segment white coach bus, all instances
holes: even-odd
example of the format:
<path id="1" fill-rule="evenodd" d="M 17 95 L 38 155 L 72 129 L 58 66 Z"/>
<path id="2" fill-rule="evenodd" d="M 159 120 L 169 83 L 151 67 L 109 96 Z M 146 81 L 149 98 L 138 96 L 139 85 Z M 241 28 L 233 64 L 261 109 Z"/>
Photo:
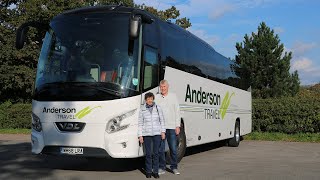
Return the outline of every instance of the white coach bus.
<path id="1" fill-rule="evenodd" d="M 231 71 L 232 61 L 219 54 L 209 45 L 189 32 L 172 23 L 163 21 L 143 10 L 120 6 L 104 6 L 77 9 L 63 13 L 55 17 L 48 26 L 35 22 L 29 22 L 21 25 L 17 32 L 16 48 L 20 49 L 24 46 L 27 33 L 29 27 L 46 28 L 46 32 L 38 62 L 32 106 L 32 153 L 37 154 L 68 155 L 90 157 L 134 158 L 144 155 L 143 149 L 139 146 L 137 134 L 138 124 L 138 114 L 140 107 L 144 102 L 144 93 L 149 92 L 159 93 L 159 81 L 166 78 L 170 85 L 170 91 L 176 93 L 180 104 L 181 112 L 181 132 L 178 145 L 179 161 L 183 157 L 186 147 L 198 145 L 221 140 L 228 140 L 230 146 L 239 146 L 240 137 L 251 132 L 251 92 L 246 90 L 250 87 Z"/>

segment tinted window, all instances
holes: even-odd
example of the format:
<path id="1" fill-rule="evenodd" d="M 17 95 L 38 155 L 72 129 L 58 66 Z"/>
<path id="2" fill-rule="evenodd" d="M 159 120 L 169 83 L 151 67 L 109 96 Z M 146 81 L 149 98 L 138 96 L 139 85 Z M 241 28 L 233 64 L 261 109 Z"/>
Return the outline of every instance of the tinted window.
<path id="1" fill-rule="evenodd" d="M 161 35 L 161 53 L 162 59 L 165 63 L 164 66 L 167 65 L 177 69 L 184 70 L 185 58 L 186 57 L 185 50 L 185 34 L 183 33 L 178 29 L 176 29 L 175 25 L 171 24 L 166 24 L 165 26 L 161 26 L 160 31 L 162 32 Z"/>
<path id="2" fill-rule="evenodd" d="M 227 58 L 223 56 L 217 52 L 210 46 L 206 43 L 190 33 L 180 29 L 171 24 L 160 22 L 161 44 L 161 66 L 168 66 L 190 73 L 219 82 L 236 87 L 247 90 L 247 86 L 244 85 L 234 73 L 231 68 L 233 62 Z M 165 77 L 164 76 L 164 71 L 161 67 L 161 78 Z"/>
<path id="3" fill-rule="evenodd" d="M 156 87 L 158 84 L 158 70 L 159 66 L 158 61 L 158 57 L 157 59 L 158 54 L 157 49 L 152 48 L 148 46 L 145 46 L 144 55 L 144 61 L 145 59 L 144 66 L 144 85 L 143 87 L 145 90 L 151 88 Z"/>

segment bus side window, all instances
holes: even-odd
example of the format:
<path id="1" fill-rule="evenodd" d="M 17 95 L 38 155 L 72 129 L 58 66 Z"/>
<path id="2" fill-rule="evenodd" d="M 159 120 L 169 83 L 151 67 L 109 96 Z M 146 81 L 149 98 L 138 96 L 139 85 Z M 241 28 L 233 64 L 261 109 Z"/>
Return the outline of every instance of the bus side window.
<path id="1" fill-rule="evenodd" d="M 158 82 L 158 66 L 157 49 L 152 48 L 148 46 L 145 46 L 144 53 L 144 59 L 145 63 L 144 68 L 144 89 L 147 89 L 152 88 L 157 86 Z"/>
<path id="2" fill-rule="evenodd" d="M 100 72 L 100 68 L 99 64 L 91 64 L 90 74 L 91 76 L 95 81 L 96 82 L 100 82 L 101 76 L 100 78 L 101 73 Z"/>

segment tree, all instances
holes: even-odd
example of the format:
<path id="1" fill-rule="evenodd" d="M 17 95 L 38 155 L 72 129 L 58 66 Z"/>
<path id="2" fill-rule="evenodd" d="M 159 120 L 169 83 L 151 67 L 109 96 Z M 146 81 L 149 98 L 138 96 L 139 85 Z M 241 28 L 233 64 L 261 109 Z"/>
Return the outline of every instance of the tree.
<path id="1" fill-rule="evenodd" d="M 119 4 L 121 3 L 126 6 L 133 7 L 142 7 L 142 5 L 134 4 L 133 0 L 81 0 L 77 1 L 65 0 L 2 0 L 0 3 L 0 82 L 0 102 L 8 100 L 15 101 L 30 101 L 32 94 L 33 84 L 35 77 L 38 57 L 42 43 L 42 39 L 45 33 L 45 29 L 38 29 L 30 28 L 27 39 L 26 44 L 22 50 L 15 50 L 15 37 L 17 28 L 23 23 L 29 21 L 37 21 L 46 24 L 55 16 L 65 11 L 76 8 L 88 6 Z M 144 9 L 158 16 L 163 20 L 176 19 L 182 27 L 187 27 L 191 26 L 189 19 L 185 18 L 177 19 L 180 15 L 179 11 L 173 6 L 166 10 L 158 11 L 157 9 L 143 5 Z"/>
<path id="2" fill-rule="evenodd" d="M 163 10 L 158 11 L 158 10 L 153 7 L 147 6 L 144 4 L 140 5 L 137 5 L 135 6 L 141 9 L 145 10 L 155 15 L 161 19 L 165 21 L 170 20 L 174 20 L 177 25 L 182 27 L 182 28 L 186 29 L 192 25 L 190 22 L 190 19 L 185 17 L 181 18 L 177 18 L 180 16 L 180 12 L 175 6 L 171 6 L 169 9 Z"/>
<path id="3" fill-rule="evenodd" d="M 299 90 L 300 84 L 298 72 L 296 71 L 290 75 L 290 61 L 292 57 L 292 52 L 284 52 L 284 45 L 280 41 L 279 36 L 274 34 L 274 30 L 271 30 L 263 21 L 258 28 L 258 32 L 256 33 L 252 32 L 251 36 L 245 35 L 243 43 L 236 43 L 236 48 L 238 53 L 235 57 L 235 65 L 232 67 L 237 76 L 241 78 L 242 83 L 250 84 L 253 91 L 253 96 L 257 98 L 279 97 L 284 96 L 293 96 L 297 94 Z"/>
<path id="4" fill-rule="evenodd" d="M 0 32 L 0 89 L 0 103 L 6 100 L 17 101 L 30 101 L 31 99 L 33 84 L 35 77 L 38 57 L 40 50 L 42 39 L 44 36 L 44 30 L 38 30 L 31 28 L 28 33 L 27 44 L 22 50 L 15 50 L 15 36 L 17 27 L 23 23 L 29 21 L 38 21 L 44 23 L 48 23 L 51 18 L 63 11 L 81 6 L 80 2 L 75 2 L 60 0 L 53 1 L 47 0 L 6 0 L 0 2 L 1 9 Z"/>

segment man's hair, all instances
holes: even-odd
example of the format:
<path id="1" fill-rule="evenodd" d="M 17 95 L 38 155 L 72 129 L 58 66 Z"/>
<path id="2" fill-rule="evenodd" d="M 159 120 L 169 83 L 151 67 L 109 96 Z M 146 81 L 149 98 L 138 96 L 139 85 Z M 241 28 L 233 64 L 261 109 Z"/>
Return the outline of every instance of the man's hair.
<path id="1" fill-rule="evenodd" d="M 152 97 L 154 99 L 155 98 L 153 93 L 151 92 L 149 92 L 145 94 L 145 100 L 148 100 L 146 99 Z"/>
<path id="2" fill-rule="evenodd" d="M 168 81 L 164 79 L 160 81 L 160 84 L 165 84 L 169 85 Z"/>

